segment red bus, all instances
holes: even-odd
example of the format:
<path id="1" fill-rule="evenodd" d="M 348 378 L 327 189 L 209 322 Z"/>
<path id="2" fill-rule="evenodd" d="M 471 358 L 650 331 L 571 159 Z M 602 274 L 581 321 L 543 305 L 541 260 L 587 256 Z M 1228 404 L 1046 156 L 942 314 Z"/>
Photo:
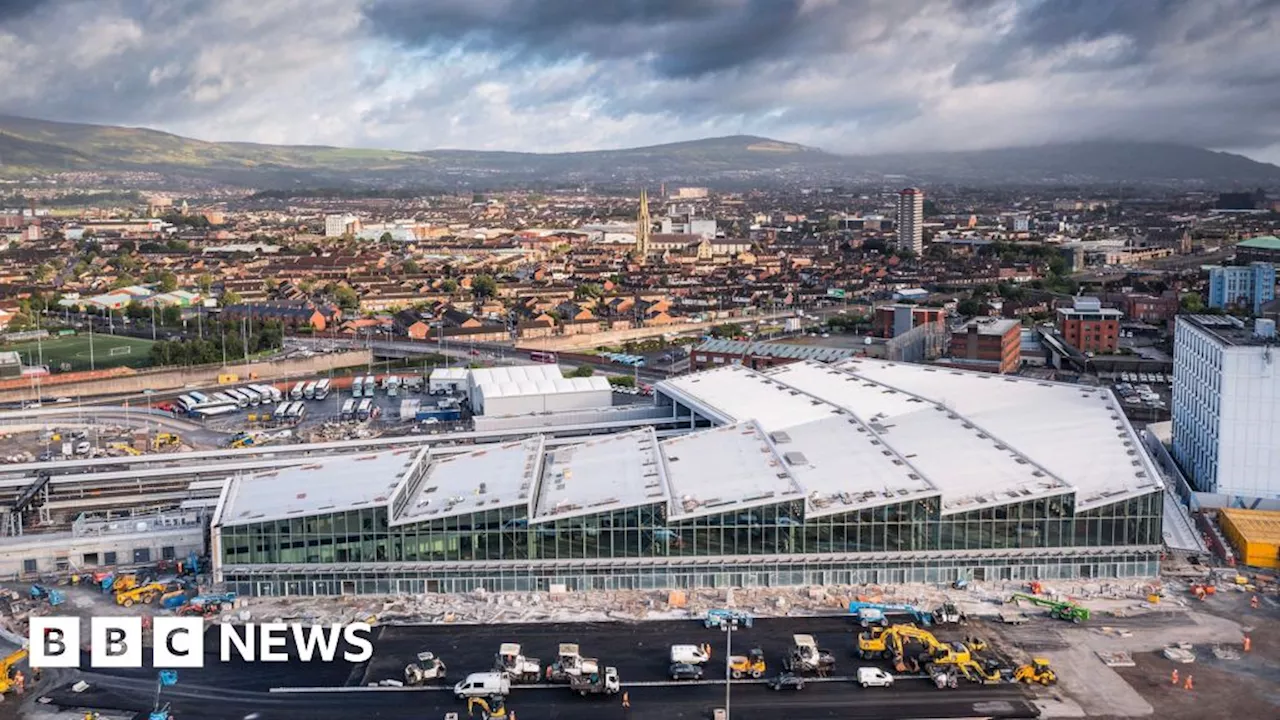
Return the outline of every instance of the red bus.
<path id="1" fill-rule="evenodd" d="M 552 363 L 557 363 L 558 359 L 556 353 L 552 352 L 538 351 L 532 351 L 530 354 L 530 359 L 535 362 Z"/>

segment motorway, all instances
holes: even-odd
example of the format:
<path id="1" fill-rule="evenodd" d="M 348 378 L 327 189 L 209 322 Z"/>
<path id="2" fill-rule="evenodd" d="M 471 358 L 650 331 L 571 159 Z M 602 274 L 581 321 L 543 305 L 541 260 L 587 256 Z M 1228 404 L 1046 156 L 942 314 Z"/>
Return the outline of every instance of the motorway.
<path id="1" fill-rule="evenodd" d="M 501 641 L 521 641 L 526 655 L 552 662 L 559 642 L 579 641 L 585 654 L 617 668 L 632 706 L 625 714 L 618 698 L 579 698 L 563 686 L 542 684 L 514 689 L 507 706 L 526 720 L 590 720 L 615 717 L 627 720 L 689 720 L 709 718 L 712 709 L 724 706 L 724 680 L 675 683 L 666 678 L 668 646 L 673 643 L 710 643 L 714 647 L 707 674 L 716 676 L 724 655 L 725 634 L 690 620 L 640 623 L 551 624 L 455 626 L 386 626 L 378 629 L 373 660 L 367 663 L 220 665 L 207 651 L 207 668 L 179 671 L 179 683 L 163 691 L 178 720 L 265 720 L 377 718 L 403 720 L 443 719 L 449 711 L 465 717 L 465 706 L 441 685 L 419 690 L 364 687 L 379 680 L 400 678 L 404 665 L 425 649 L 437 653 L 449 666 L 449 685 L 471 672 L 488 670 Z M 895 689 L 861 689 L 847 678 L 864 662 L 852 658 L 853 628 L 846 618 L 766 619 L 733 633 L 735 653 L 760 646 L 774 673 L 795 632 L 812 633 L 837 656 L 836 675 L 797 692 L 774 693 L 757 681 L 738 681 L 732 686 L 732 717 L 747 720 L 978 718 L 1034 718 L 1038 715 L 1020 686 L 966 686 L 942 692 L 925 679 L 902 677 Z M 154 670 L 99 670 L 83 673 L 92 689 L 76 695 L 65 686 L 49 694 L 57 705 L 104 710 L 149 711 L 155 690 Z"/>

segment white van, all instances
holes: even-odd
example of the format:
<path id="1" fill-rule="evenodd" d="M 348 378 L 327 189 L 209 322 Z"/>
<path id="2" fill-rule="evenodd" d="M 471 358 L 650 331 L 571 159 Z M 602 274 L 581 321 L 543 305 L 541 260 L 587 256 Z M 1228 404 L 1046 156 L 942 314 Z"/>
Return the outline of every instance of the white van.
<path id="1" fill-rule="evenodd" d="M 494 695 L 507 696 L 510 692 L 510 680 L 505 674 L 494 672 L 472 673 L 463 680 L 455 685 L 453 689 L 456 696 L 460 699 L 471 697 L 489 697 Z"/>
<path id="2" fill-rule="evenodd" d="M 697 665 L 707 662 L 710 657 L 709 653 L 706 648 L 695 645 L 672 645 L 670 652 L 670 663 L 676 663 Z"/>
<path id="3" fill-rule="evenodd" d="M 874 687 L 891 687 L 894 682 L 893 676 L 878 668 L 866 667 L 862 667 L 858 669 L 857 679 L 859 683 L 863 688 Z"/>

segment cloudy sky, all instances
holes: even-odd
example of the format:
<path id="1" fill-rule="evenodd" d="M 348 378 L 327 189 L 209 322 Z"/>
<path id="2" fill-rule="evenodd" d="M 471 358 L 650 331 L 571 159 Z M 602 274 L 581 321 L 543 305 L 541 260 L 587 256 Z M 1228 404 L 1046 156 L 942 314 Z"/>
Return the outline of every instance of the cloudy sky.
<path id="1" fill-rule="evenodd" d="M 62 120 L 148 126 L 205 139 L 350 145 L 406 149 L 453 147 L 550 151 L 619 147 L 747 132 L 844 152 L 979 148 L 1098 138 L 1163 140 L 1238 151 L 1260 159 L 1280 160 L 1280 0 L 0 0 L 0 112 Z"/>

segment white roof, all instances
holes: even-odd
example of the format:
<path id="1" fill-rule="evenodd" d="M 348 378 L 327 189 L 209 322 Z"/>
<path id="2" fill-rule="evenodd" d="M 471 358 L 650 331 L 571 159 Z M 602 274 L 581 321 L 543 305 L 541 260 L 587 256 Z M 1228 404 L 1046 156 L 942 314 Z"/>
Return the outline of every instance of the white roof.
<path id="1" fill-rule="evenodd" d="M 551 363 L 536 364 L 515 366 L 501 366 L 489 368 L 481 368 L 469 369 L 471 387 L 531 381 L 564 379 L 563 374 L 558 365 Z"/>
<path id="2" fill-rule="evenodd" d="M 680 520 L 803 499 L 804 491 L 769 441 L 761 427 L 753 420 L 666 440 L 660 446 L 670 491 L 669 519 Z"/>
<path id="3" fill-rule="evenodd" d="M 804 362 L 791 364 L 772 370 L 771 376 L 788 385 L 828 400 L 852 413 L 867 424 L 892 450 L 896 451 L 942 493 L 942 514 L 970 511 L 984 506 L 999 505 L 1069 493 L 1070 487 L 986 429 L 934 402 L 821 364 Z"/>
<path id="4" fill-rule="evenodd" d="M 487 381 L 479 386 L 484 398 L 561 394 L 598 391 L 611 392 L 611 388 L 607 378 L 600 376 L 542 379 L 533 379 L 510 382 L 497 382 Z"/>
<path id="5" fill-rule="evenodd" d="M 538 436 L 525 440 L 484 447 L 467 453 L 447 456 L 432 455 L 423 472 L 410 477 L 396 489 L 391 501 L 392 511 L 391 526 L 455 516 L 482 510 L 528 504 L 541 467 L 543 452 L 543 437 Z"/>
<path id="6" fill-rule="evenodd" d="M 1156 468 L 1110 390 L 1078 385 L 873 360 L 842 362 L 839 367 L 866 378 L 937 400 L 1032 458 L 1076 489 L 1076 510 L 1085 510 L 1155 491 L 1160 487 Z"/>
<path id="7" fill-rule="evenodd" d="M 385 504 L 402 478 L 414 473 L 425 462 L 426 450 L 420 448 L 322 460 L 313 464 L 288 467 L 273 471 L 232 477 L 225 486 L 214 523 L 229 526 L 332 513 Z"/>
<path id="8" fill-rule="evenodd" d="M 555 448 L 546 455 L 532 522 L 539 523 L 649 504 L 667 503 L 668 497 L 666 480 L 658 453 L 658 442 L 652 427 L 622 434 L 606 436 L 583 443 Z"/>
<path id="9" fill-rule="evenodd" d="M 773 432 L 769 436 L 789 468 L 806 491 L 806 517 L 821 517 L 859 509 L 941 495 L 939 490 L 905 459 L 858 419 L 848 416 L 827 418 Z"/>
<path id="10" fill-rule="evenodd" d="M 829 417 L 837 410 L 830 405 L 785 386 L 759 373 L 737 365 L 733 365 L 660 381 L 657 386 L 665 394 L 676 398 L 705 416 L 727 424 L 743 420 L 755 419 L 766 432 Z"/>
<path id="11" fill-rule="evenodd" d="M 430 379 L 444 381 L 461 381 L 466 380 L 470 371 L 468 368 L 462 367 L 455 368 L 447 367 L 445 368 L 436 368 L 431 371 Z"/>

